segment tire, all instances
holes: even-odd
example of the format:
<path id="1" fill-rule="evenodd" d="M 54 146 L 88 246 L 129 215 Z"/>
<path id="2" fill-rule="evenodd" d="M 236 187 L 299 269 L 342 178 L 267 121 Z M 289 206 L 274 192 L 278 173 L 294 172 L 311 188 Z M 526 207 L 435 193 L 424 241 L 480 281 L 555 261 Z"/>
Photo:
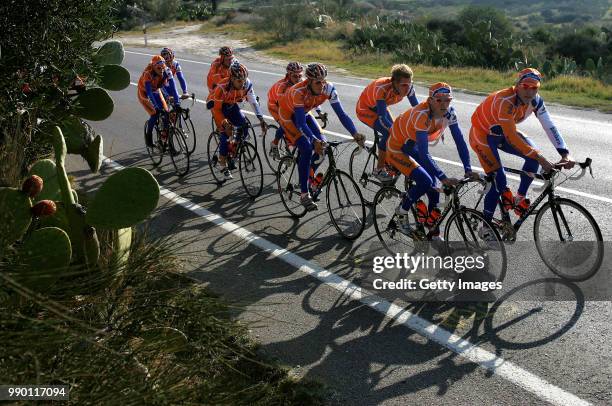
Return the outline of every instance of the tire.
<path id="1" fill-rule="evenodd" d="M 262 139 L 263 150 L 262 152 L 268 166 L 275 175 L 278 167 L 279 160 L 275 160 L 270 156 L 269 152 L 271 148 L 272 141 L 275 137 L 275 133 L 279 126 L 273 125 L 269 125 L 268 130 Z M 279 141 L 278 145 L 279 149 L 279 153 L 281 158 L 291 154 L 284 137 L 282 137 Z"/>
<path id="2" fill-rule="evenodd" d="M 306 208 L 300 203 L 300 195 L 301 193 L 299 179 L 298 168 L 292 156 L 285 156 L 279 162 L 276 176 L 277 182 L 277 189 L 284 206 L 290 215 L 295 218 L 301 218 L 307 213 Z"/>
<path id="3" fill-rule="evenodd" d="M 250 120 L 245 115 L 245 120 L 248 126 L 248 135 L 246 141 L 250 142 L 253 146 L 254 146 L 255 150 L 258 150 L 258 139 L 257 141 L 258 136 L 257 136 L 254 128 Z"/>
<path id="4" fill-rule="evenodd" d="M 370 206 L 374 203 L 374 198 L 377 192 L 383 185 L 372 173 L 376 167 L 378 160 L 377 154 L 370 152 L 370 147 L 365 150 L 358 147 L 356 147 L 351 154 L 349 162 L 349 172 L 351 176 L 358 184 L 360 186 L 365 204 Z"/>
<path id="5" fill-rule="evenodd" d="M 378 191 L 375 196 L 372 209 L 373 221 L 376 233 L 383 246 L 390 254 L 394 255 L 399 252 L 409 254 L 422 252 L 423 243 L 419 240 L 415 240 L 411 237 L 404 234 L 399 231 L 397 220 L 395 213 L 395 209 L 400 203 L 404 193 L 392 186 L 385 186 Z M 418 229 L 415 213 L 412 209 L 410 215 L 412 224 Z"/>
<path id="6" fill-rule="evenodd" d="M 207 142 L 207 157 L 209 166 L 211 173 L 217 184 L 221 184 L 225 182 L 225 178 L 218 172 L 219 144 L 220 143 L 219 134 L 214 130 L 210 135 Z"/>
<path id="7" fill-rule="evenodd" d="M 505 246 L 496 228 L 489 221 L 485 220 L 481 212 L 468 208 L 462 207 L 457 211 L 453 212 L 446 222 L 444 234 L 445 255 L 457 255 L 470 256 L 479 255 L 485 258 L 486 271 L 480 274 L 469 276 L 478 278 L 481 282 L 499 282 L 503 281 L 506 275 L 507 267 L 507 255 Z M 487 228 L 492 236 L 491 241 L 484 241 L 478 234 L 481 227 Z"/>
<path id="8" fill-rule="evenodd" d="M 259 155 L 252 144 L 244 141 L 241 145 L 238 155 L 238 167 L 242 184 L 247 194 L 253 199 L 261 195 L 263 188 L 263 167 Z"/>
<path id="9" fill-rule="evenodd" d="M 159 130 L 157 126 L 154 127 L 153 140 L 154 146 L 153 148 L 146 146 L 146 136 L 147 122 L 145 122 L 144 129 L 145 145 L 149 156 L 155 168 L 160 165 L 162 161 L 164 152 L 163 147 L 161 149 L 160 146 L 161 146 Z"/>
<path id="10" fill-rule="evenodd" d="M 534 221 L 534 239 L 539 255 L 550 270 L 561 278 L 571 281 L 584 281 L 595 275 L 601 266 L 604 252 L 603 239 L 600 229 L 592 215 L 581 205 L 570 199 L 555 197 L 552 206 L 550 201 L 545 203 L 539 210 Z M 566 240 L 562 242 L 555 221 L 555 213 L 560 228 Z M 571 240 L 568 240 L 568 233 L 571 234 Z"/>
<path id="11" fill-rule="evenodd" d="M 188 150 L 189 154 L 193 154 L 195 150 L 197 141 L 195 130 L 192 120 L 189 118 L 186 119 L 181 115 L 177 121 L 177 127 L 182 129 L 184 135 L 186 140 L 186 145 L 188 146 Z"/>
<path id="12" fill-rule="evenodd" d="M 169 153 L 176 172 L 179 177 L 186 175 L 189 171 L 190 167 L 190 154 L 186 139 L 182 129 L 171 125 L 170 130 L 171 132 L 169 140 Z"/>
<path id="13" fill-rule="evenodd" d="M 366 219 L 365 206 L 361 192 L 357 184 L 348 173 L 337 170 L 331 180 L 327 183 L 326 190 L 326 198 L 328 211 L 331 220 L 338 233 L 348 240 L 355 240 L 363 233 L 365 226 Z"/>

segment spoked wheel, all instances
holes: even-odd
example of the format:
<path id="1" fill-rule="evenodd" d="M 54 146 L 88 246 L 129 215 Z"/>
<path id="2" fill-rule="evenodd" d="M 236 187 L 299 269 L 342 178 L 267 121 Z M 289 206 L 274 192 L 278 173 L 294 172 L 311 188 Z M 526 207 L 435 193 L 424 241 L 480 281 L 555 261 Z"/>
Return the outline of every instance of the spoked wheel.
<path id="1" fill-rule="evenodd" d="M 276 159 L 271 156 L 270 153 L 272 145 L 272 142 L 275 138 L 276 131 L 278 130 L 278 126 L 274 125 L 269 125 L 268 130 L 264 136 L 262 142 L 264 151 L 263 152 L 266 162 L 274 174 L 276 173 L 280 159 Z M 280 158 L 290 155 L 290 151 L 288 146 L 284 137 L 280 137 L 278 144 L 278 147 Z"/>
<path id="2" fill-rule="evenodd" d="M 604 248 L 600 228 L 590 213 L 583 207 L 570 199 L 556 198 L 551 202 L 545 203 L 539 210 L 534 222 L 534 239 L 539 255 L 550 270 L 561 278 L 572 281 L 583 281 L 590 278 L 597 273 L 602 264 Z"/>
<path id="3" fill-rule="evenodd" d="M 372 209 L 375 229 L 376 233 L 384 248 L 391 254 L 400 253 L 409 253 L 422 252 L 424 235 L 422 228 L 418 223 L 416 219 L 415 213 L 412 209 L 409 215 L 411 227 L 416 231 L 411 236 L 401 233 L 399 227 L 399 220 L 395 212 L 403 197 L 403 192 L 392 186 L 385 186 L 378 191 L 375 196 Z"/>
<path id="4" fill-rule="evenodd" d="M 194 126 L 192 121 L 189 117 L 185 118 L 182 114 L 178 118 L 176 126 L 183 132 L 186 142 L 188 149 L 188 153 L 191 154 L 195 151 L 197 139 L 196 141 L 196 135 Z"/>
<path id="5" fill-rule="evenodd" d="M 245 115 L 245 119 L 248 125 L 248 133 L 247 140 L 254 146 L 255 150 L 258 150 L 258 144 L 256 132 L 250 120 Z M 260 131 L 259 132 L 262 130 L 258 127 Z"/>
<path id="6" fill-rule="evenodd" d="M 262 193 L 263 187 L 263 167 L 258 153 L 253 145 L 248 142 L 243 142 L 238 153 L 239 157 L 239 161 L 238 165 L 242 184 L 247 194 L 252 198 L 256 198 Z"/>
<path id="7" fill-rule="evenodd" d="M 444 239 L 446 255 L 480 258 L 483 264 L 481 268 L 476 268 L 469 271 L 470 278 L 483 282 L 501 282 L 505 278 L 507 266 L 507 256 L 505 246 L 495 226 L 484 218 L 481 212 L 473 209 L 462 207 L 448 218 L 444 232 Z"/>
<path id="8" fill-rule="evenodd" d="M 214 130 L 210 135 L 207 144 L 207 155 L 209 167 L 212 175 L 215 180 L 218 184 L 222 184 L 225 180 L 223 176 L 219 171 L 219 154 L 220 138 L 219 134 Z"/>
<path id="9" fill-rule="evenodd" d="M 327 206 L 331 221 L 340 235 L 349 240 L 355 240 L 364 232 L 366 218 L 365 207 L 360 189 L 356 182 L 345 172 L 337 170 L 333 177 L 327 184 L 326 196 Z"/>
<path id="10" fill-rule="evenodd" d="M 154 166 L 159 166 L 163 158 L 164 148 L 163 150 L 163 145 L 161 142 L 161 138 L 158 127 L 155 125 L 152 137 L 154 146 L 152 147 L 146 146 L 147 150 L 147 152 Z M 146 144 L 146 137 L 147 123 L 146 121 L 144 126 L 145 142 L 145 146 Z"/>
<path id="11" fill-rule="evenodd" d="M 185 135 L 181 129 L 172 125 L 170 128 L 169 147 L 169 151 L 173 165 L 178 176 L 184 176 L 189 172 L 190 164 L 190 154 Z"/>
<path id="12" fill-rule="evenodd" d="M 351 154 L 349 162 L 349 172 L 352 178 L 358 183 L 361 188 L 364 201 L 366 205 L 372 205 L 377 191 L 384 185 L 372 174 L 377 165 L 378 159 L 377 155 L 369 150 L 373 147 L 361 149 L 360 147 L 356 147 Z"/>
<path id="13" fill-rule="evenodd" d="M 292 217 L 301 218 L 307 213 L 306 208 L 301 204 L 300 199 L 301 192 L 299 179 L 298 168 L 292 156 L 286 156 L 281 159 L 279 163 L 276 175 L 278 192 L 279 193 L 283 204 Z"/>

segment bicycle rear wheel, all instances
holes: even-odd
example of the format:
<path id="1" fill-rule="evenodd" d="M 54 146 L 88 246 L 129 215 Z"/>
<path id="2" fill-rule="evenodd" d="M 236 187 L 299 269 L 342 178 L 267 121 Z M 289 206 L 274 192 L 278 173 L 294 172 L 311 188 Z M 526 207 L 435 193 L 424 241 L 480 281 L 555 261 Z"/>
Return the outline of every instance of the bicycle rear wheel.
<path id="1" fill-rule="evenodd" d="M 352 179 L 350 175 L 337 169 L 334 176 L 327 184 L 326 196 L 327 206 L 331 221 L 340 235 L 349 240 L 355 240 L 364 232 L 366 218 L 365 207 L 360 189 L 356 182 Z"/>
<path id="2" fill-rule="evenodd" d="M 446 223 L 444 233 L 444 239 L 446 254 L 452 256 L 481 257 L 484 267 L 478 268 L 478 274 L 474 273 L 475 269 L 470 271 L 470 279 L 482 282 L 500 282 L 504 280 L 507 268 L 507 255 L 504 244 L 496 228 L 489 221 L 485 220 L 481 212 L 473 209 L 463 207 L 451 214 Z M 486 241 L 479 235 L 488 235 Z"/>
<path id="3" fill-rule="evenodd" d="M 361 149 L 360 147 L 356 147 L 351 154 L 349 162 L 349 172 L 352 178 L 357 181 L 361 188 L 364 201 L 366 205 L 372 205 L 377 191 L 384 185 L 372 174 L 377 165 L 378 159 L 377 154 L 371 151 L 372 147 Z"/>
<path id="4" fill-rule="evenodd" d="M 182 129 L 171 125 L 170 130 L 170 140 L 169 147 L 170 156 L 176 172 L 179 177 L 186 175 L 189 171 L 190 165 L 190 154 L 186 139 Z"/>
<path id="5" fill-rule="evenodd" d="M 152 147 L 146 146 L 147 152 L 155 168 L 157 166 L 162 162 L 164 151 L 159 131 L 159 127 L 155 126 L 152 138 L 153 138 L 153 142 L 154 146 Z M 145 146 L 146 144 L 146 132 L 148 124 L 145 120 L 144 130 L 145 138 Z"/>
<path id="6" fill-rule="evenodd" d="M 253 199 L 257 197 L 262 193 L 263 187 L 263 167 L 258 153 L 253 145 L 247 142 L 243 142 L 239 151 L 238 165 L 242 184 L 247 194 Z"/>
<path id="7" fill-rule="evenodd" d="M 561 278 L 572 281 L 583 281 L 590 278 L 597 273 L 602 264 L 604 249 L 602 235 L 599 227 L 592 215 L 581 205 L 570 199 L 556 197 L 552 202 L 547 202 L 539 209 L 534 222 L 534 239 L 539 255 L 550 270 Z"/>
<path id="8" fill-rule="evenodd" d="M 224 183 L 225 179 L 219 171 L 219 151 L 220 139 L 219 134 L 214 130 L 210 135 L 207 144 L 207 157 L 210 170 L 213 177 L 218 184 Z"/>
<path id="9" fill-rule="evenodd" d="M 404 234 L 399 231 L 399 225 L 397 216 L 395 212 L 403 197 L 403 192 L 392 186 L 385 186 L 378 191 L 375 196 L 372 209 L 373 221 L 376 233 L 384 248 L 391 254 L 422 252 L 423 246 L 423 241 Z M 417 231 L 421 228 L 417 221 L 414 211 L 412 209 L 409 214 L 411 227 Z"/>
<path id="10" fill-rule="evenodd" d="M 305 207 L 301 204 L 300 199 L 301 192 L 297 165 L 292 156 L 286 156 L 281 159 L 279 163 L 276 176 L 278 192 L 280 195 L 282 203 L 291 216 L 297 218 L 303 217 L 307 212 Z"/>
<path id="11" fill-rule="evenodd" d="M 275 134 L 279 126 L 273 125 L 268 125 L 268 131 L 263 136 L 262 142 L 264 151 L 263 150 L 263 154 L 267 164 L 271 169 L 273 174 L 277 174 L 276 173 L 280 159 L 275 159 L 270 156 L 270 152 L 272 144 L 272 142 L 275 138 Z M 291 154 L 285 139 L 284 136 L 279 139 L 278 147 L 280 158 Z"/>
<path id="12" fill-rule="evenodd" d="M 188 149 L 189 154 L 191 154 L 195 151 L 197 139 L 196 141 L 196 135 L 194 126 L 192 121 L 189 117 L 185 118 L 185 117 L 182 113 L 178 118 L 176 126 L 181 129 L 184 135 Z"/>

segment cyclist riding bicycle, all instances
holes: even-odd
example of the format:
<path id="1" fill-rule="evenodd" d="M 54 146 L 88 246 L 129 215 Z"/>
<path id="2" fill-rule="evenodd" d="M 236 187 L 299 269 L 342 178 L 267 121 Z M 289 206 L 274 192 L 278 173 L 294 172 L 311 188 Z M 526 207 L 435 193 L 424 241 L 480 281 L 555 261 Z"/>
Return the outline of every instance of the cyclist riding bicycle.
<path id="1" fill-rule="evenodd" d="M 147 125 L 145 141 L 148 147 L 153 147 L 152 132 L 161 112 L 169 110 L 162 92 L 162 88 L 166 87 L 171 95 L 173 96 L 175 105 L 179 102 L 179 98 L 173 78 L 172 73 L 161 56 L 155 55 L 143 72 L 139 80 L 137 90 L 137 95 L 139 101 L 150 116 Z M 166 115 L 162 116 L 164 128 L 162 135 L 167 131 L 168 124 Z"/>
<path id="2" fill-rule="evenodd" d="M 410 104 L 414 107 L 419 103 L 412 83 L 413 76 L 413 72 L 409 66 L 405 64 L 395 64 L 391 70 L 391 77 L 385 77 L 377 79 L 372 82 L 364 89 L 359 98 L 356 107 L 357 117 L 365 124 L 380 134 L 378 145 L 378 162 L 373 174 L 382 182 L 387 182 L 393 179 L 392 175 L 387 173 L 384 166 L 385 162 L 386 147 L 389 131 L 393 123 L 394 119 L 387 106 L 399 103 L 404 97 L 408 98 Z"/>
<path id="3" fill-rule="evenodd" d="M 302 80 L 303 66 L 298 62 L 289 62 L 286 68 L 286 74 L 284 78 L 274 83 L 268 92 L 268 96 L 267 100 L 268 110 L 277 123 L 279 122 L 278 112 L 279 108 L 279 100 L 289 88 Z M 271 157 L 274 159 L 280 159 L 280 153 L 278 147 L 279 140 L 284 136 L 284 131 L 281 125 L 277 130 L 269 152 Z M 321 114 L 320 108 L 316 106 L 316 113 Z"/>
<path id="4" fill-rule="evenodd" d="M 325 137 L 321 134 L 321 130 L 314 117 L 309 112 L 328 100 L 345 129 L 350 133 L 359 144 L 363 145 L 365 138 L 362 134 L 358 133 L 351 118 L 345 113 L 335 88 L 332 83 L 326 81 L 327 69 L 322 63 L 309 63 L 305 71 L 306 79 L 289 88 L 279 101 L 279 108 L 278 113 L 279 121 L 289 142 L 297 146 L 299 153 L 298 171 L 301 191 L 301 204 L 308 210 L 315 210 L 317 206 L 312 199 L 308 190 L 309 172 L 312 165 L 318 161 L 320 156 L 323 156 L 323 148 L 326 141 Z"/>
<path id="5" fill-rule="evenodd" d="M 494 181 L 484 200 L 484 216 L 488 221 L 493 217 L 500 194 L 504 207 L 508 210 L 513 209 L 519 217 L 530 207 L 530 201 L 525 197 L 533 178 L 522 174 L 516 197 L 507 186 L 507 181 L 498 150 L 524 158 L 523 171 L 533 173 L 537 172 L 540 164 L 545 172 L 551 171 L 552 163 L 541 154 L 532 140 L 516 129 L 516 124 L 525 120 L 531 113 L 535 114 L 551 142 L 561 156 L 560 165 L 570 170 L 575 164 L 563 139 L 547 111 L 543 100 L 538 93 L 542 78 L 540 72 L 532 68 L 526 68 L 519 72 L 515 85 L 491 94 L 477 107 L 471 118 L 472 125 L 469 136 L 471 147 L 476 153 L 485 172 L 493 177 Z M 482 238 L 488 238 L 484 233 L 490 229 L 482 229 Z"/>
<path id="6" fill-rule="evenodd" d="M 209 95 L 213 92 L 217 85 L 222 81 L 230 77 L 230 66 L 235 59 L 234 57 L 232 47 L 224 46 L 219 49 L 219 57 L 213 61 L 207 75 L 207 84 Z"/>
<path id="7" fill-rule="evenodd" d="M 448 84 L 441 82 L 432 85 L 429 89 L 429 97 L 423 102 L 401 114 L 394 122 L 391 128 L 387 144 L 386 160 L 403 174 L 415 182 L 396 209 L 399 221 L 399 228 L 402 233 L 410 235 L 413 231 L 408 218 L 411 206 L 416 203 L 418 221 L 430 227 L 434 225 L 441 213 L 438 208 L 439 200 L 439 192 L 435 189 L 438 178 L 444 185 L 456 185 L 459 180 L 447 176 L 434 161 L 429 152 L 429 143 L 437 140 L 449 126 L 467 177 L 477 177 L 471 170 L 469 153 L 453 107 L 449 107 L 452 100 L 452 89 Z M 428 196 L 428 207 L 419 198 L 425 194 Z M 432 230 L 433 239 L 439 239 L 439 230 Z"/>
<path id="8" fill-rule="evenodd" d="M 186 81 L 184 76 L 182 70 L 180 63 L 175 59 L 175 55 L 173 50 L 167 47 L 165 47 L 161 50 L 160 55 L 164 58 L 167 67 L 172 71 L 173 77 L 177 78 L 181 88 L 182 92 L 181 99 L 189 98 Z M 164 88 L 163 91 L 167 94 L 168 89 Z"/>
<path id="9" fill-rule="evenodd" d="M 238 103 L 242 102 L 245 98 L 251 105 L 259 121 L 263 132 L 267 131 L 267 127 L 254 91 L 252 82 L 248 78 L 248 72 L 247 67 L 235 60 L 230 67 L 230 76 L 218 83 L 214 91 L 209 97 L 207 104 L 212 104 L 211 108 L 215 123 L 220 132 L 219 155 L 219 170 L 226 179 L 232 179 L 231 171 L 227 166 L 228 144 L 228 138 L 232 136 L 234 126 L 242 127 L 242 133 L 241 137 L 246 137 L 249 129 L 246 125 L 246 119 L 240 108 Z"/>

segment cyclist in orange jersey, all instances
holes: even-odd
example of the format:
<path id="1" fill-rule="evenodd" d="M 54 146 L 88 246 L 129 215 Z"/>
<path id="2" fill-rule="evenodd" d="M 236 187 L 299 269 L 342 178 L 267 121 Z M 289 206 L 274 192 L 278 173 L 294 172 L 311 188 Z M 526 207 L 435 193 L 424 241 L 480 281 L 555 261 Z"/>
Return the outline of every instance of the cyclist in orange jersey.
<path id="1" fill-rule="evenodd" d="M 228 144 L 228 140 L 233 134 L 233 126 L 243 127 L 241 137 L 246 137 L 248 133 L 248 127 L 246 127 L 246 119 L 238 104 L 245 99 L 251 104 L 259 121 L 263 132 L 267 131 L 267 127 L 262 114 L 257 97 L 254 92 L 252 83 L 248 78 L 248 69 L 237 61 L 234 61 L 230 67 L 230 77 L 220 82 L 216 87 L 214 91 L 209 97 L 207 103 L 211 104 L 212 113 L 216 125 L 220 132 L 219 155 L 219 170 L 227 180 L 232 178 L 231 171 L 227 166 Z"/>
<path id="2" fill-rule="evenodd" d="M 178 60 L 175 59 L 174 51 L 171 48 L 165 47 L 161 50 L 160 54 L 164 59 L 168 68 L 170 69 L 173 75 L 178 81 L 182 90 L 181 100 L 189 97 L 186 81 L 183 74 L 181 66 Z M 164 88 L 167 94 L 167 89 Z"/>
<path id="3" fill-rule="evenodd" d="M 138 99 L 150 116 L 147 125 L 145 136 L 145 140 L 148 147 L 153 147 L 152 132 L 160 114 L 163 111 L 169 111 L 166 101 L 162 92 L 162 88 L 167 87 L 169 92 L 174 98 L 174 103 L 178 103 L 179 98 L 170 69 L 166 66 L 163 58 L 159 55 L 155 55 L 143 72 L 138 82 L 137 93 Z M 168 124 L 166 115 L 163 115 L 164 132 L 166 131 Z"/>
<path id="4" fill-rule="evenodd" d="M 531 203 L 525 197 L 532 180 L 530 176 L 522 175 L 516 198 L 512 196 L 512 192 L 507 188 L 507 180 L 500 159 L 499 150 L 521 157 L 525 160 L 522 170 L 526 172 L 537 172 L 540 164 L 545 172 L 550 171 L 553 164 L 539 152 L 532 140 L 516 129 L 516 124 L 522 122 L 532 113 L 537 117 L 551 142 L 562 157 L 559 163 L 569 170 L 576 163 L 569 154 L 569 150 L 547 111 L 543 100 L 538 93 L 542 76 L 536 69 L 526 68 L 519 72 L 515 85 L 491 94 L 477 107 L 471 118 L 472 125 L 469 137 L 471 147 L 476 153 L 485 172 L 494 176 L 494 184 L 485 197 L 484 202 L 484 217 L 490 220 L 494 214 L 500 194 L 504 204 L 509 208 L 514 208 L 517 215 L 522 215 Z M 484 238 L 494 238 L 488 235 L 480 235 Z M 481 230 L 486 233 L 486 227 Z"/>
<path id="5" fill-rule="evenodd" d="M 224 46 L 219 49 L 219 57 L 214 60 L 207 75 L 207 81 L 206 79 L 209 95 L 213 92 L 218 83 L 225 79 L 229 78 L 230 74 L 229 70 L 230 66 L 234 60 L 233 49 L 227 46 Z"/>
<path id="6" fill-rule="evenodd" d="M 378 160 L 377 167 L 373 173 L 377 178 L 383 182 L 392 181 L 392 176 L 387 173 L 384 168 L 387 141 L 390 129 L 394 119 L 387 106 L 399 103 L 404 97 L 408 98 L 410 104 L 414 107 L 419 103 L 412 83 L 413 73 L 409 66 L 402 64 L 395 64 L 391 70 L 391 77 L 384 77 L 373 81 L 364 89 L 359 98 L 356 107 L 357 117 L 365 124 L 381 135 L 378 144 Z"/>
<path id="7" fill-rule="evenodd" d="M 444 185 L 453 185 L 457 183 L 457 179 L 448 177 L 435 162 L 429 152 L 429 142 L 434 142 L 442 135 L 446 128 L 450 128 L 459 155 L 464 167 L 465 175 L 473 177 L 478 176 L 472 172 L 468 149 L 457 121 L 457 117 L 454 108 L 450 106 L 452 99 L 452 89 L 448 84 L 441 82 L 432 85 L 429 89 L 429 97 L 423 102 L 401 114 L 393 123 L 387 143 L 387 161 L 416 183 L 409 191 L 396 210 L 400 221 L 400 231 L 407 234 L 412 232 L 408 219 L 408 215 L 411 205 L 417 202 L 417 211 L 420 219 L 428 225 L 432 226 L 440 215 L 440 211 L 437 207 L 439 203 L 439 194 L 435 189 L 438 178 Z M 418 199 L 425 193 L 428 197 L 428 208 Z M 433 238 L 439 238 L 439 230 L 433 230 Z"/>
<path id="8" fill-rule="evenodd" d="M 296 144 L 299 151 L 298 173 L 300 181 L 301 195 L 301 204 L 308 210 L 316 210 L 317 206 L 309 195 L 308 184 L 309 170 L 312 164 L 318 161 L 323 152 L 323 148 L 326 140 L 314 118 L 309 112 L 316 107 L 329 100 L 332 107 L 344 127 L 355 139 L 362 146 L 365 138 L 362 134 L 358 133 L 351 119 L 346 115 L 333 84 L 326 81 L 327 69 L 322 63 L 310 63 L 306 69 L 306 79 L 289 88 L 280 99 L 278 113 L 279 123 L 282 127 L 289 143 Z"/>

